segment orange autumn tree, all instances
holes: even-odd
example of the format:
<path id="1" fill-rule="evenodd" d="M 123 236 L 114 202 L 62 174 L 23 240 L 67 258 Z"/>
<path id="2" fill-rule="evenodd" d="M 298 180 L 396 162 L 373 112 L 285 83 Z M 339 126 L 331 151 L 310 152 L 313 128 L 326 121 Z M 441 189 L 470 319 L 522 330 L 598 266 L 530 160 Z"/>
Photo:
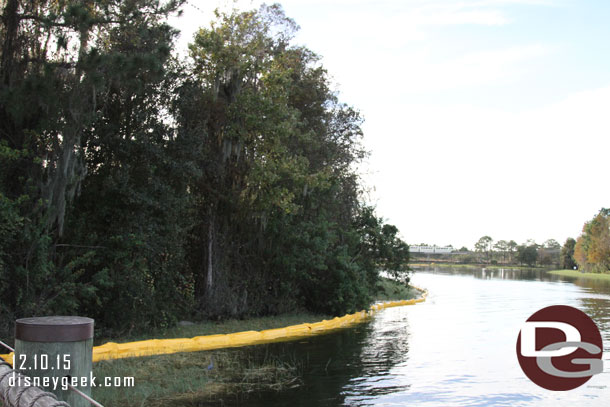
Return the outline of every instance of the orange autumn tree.
<path id="1" fill-rule="evenodd" d="M 574 257 L 579 266 L 582 270 L 600 273 L 610 273 L 610 209 L 602 208 L 598 214 L 590 221 L 584 224 L 581 236 L 578 239 L 574 251 Z"/>

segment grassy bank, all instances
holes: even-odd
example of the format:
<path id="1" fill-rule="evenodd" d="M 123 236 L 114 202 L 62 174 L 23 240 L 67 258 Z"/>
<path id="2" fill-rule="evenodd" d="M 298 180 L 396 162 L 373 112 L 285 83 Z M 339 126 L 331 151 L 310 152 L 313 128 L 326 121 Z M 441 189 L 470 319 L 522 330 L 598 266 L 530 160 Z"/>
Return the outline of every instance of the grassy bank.
<path id="1" fill-rule="evenodd" d="M 149 332 L 133 335 L 124 335 L 117 338 L 102 337 L 95 340 L 94 346 L 100 345 L 107 342 L 126 342 L 150 339 L 187 338 L 199 336 L 254 330 L 258 331 L 261 330 L 270 329 L 299 324 L 306 322 L 315 322 L 333 317 L 327 315 L 302 312 L 301 313 L 285 314 L 276 316 L 256 317 L 245 319 L 231 319 L 219 321 L 206 321 L 198 322 L 186 325 L 180 325 L 173 327 L 164 329 L 160 328 L 148 331 Z"/>
<path id="2" fill-rule="evenodd" d="M 150 339 L 187 338 L 198 336 L 210 335 L 253 330 L 257 331 L 295 325 L 307 322 L 315 322 L 334 317 L 329 315 L 300 312 L 301 313 L 285 314 L 275 316 L 257 317 L 245 319 L 231 319 L 219 321 L 206 321 L 182 324 L 169 328 L 162 328 L 152 329 L 147 332 L 133 335 L 123 335 L 117 338 L 102 336 L 96 339 L 94 345 L 100 345 L 107 342 L 126 342 Z M 377 285 L 378 291 L 375 301 L 385 301 L 411 299 L 420 296 L 419 291 L 391 279 L 381 278 Z"/>
<path id="3" fill-rule="evenodd" d="M 573 270 L 566 269 L 562 270 L 553 270 L 548 272 L 548 273 L 562 276 L 578 278 L 587 279 L 601 280 L 610 281 L 610 274 L 592 273 L 582 273 L 578 270 Z"/>
<path id="4" fill-rule="evenodd" d="M 249 393 L 264 391 L 280 391 L 300 385 L 298 365 L 263 356 L 256 356 L 244 349 L 222 349 L 218 350 L 103 361 L 94 364 L 94 375 L 100 383 L 107 377 L 135 377 L 135 387 L 118 389 L 98 387 L 92 391 L 95 399 L 108 406 L 120 405 L 130 407 L 140 406 L 205 405 L 217 405 L 229 400 L 233 401 L 246 397 Z M 327 315 L 296 313 L 277 316 L 253 318 L 241 320 L 207 321 L 196 323 L 192 325 L 181 325 L 168 329 L 151 331 L 147 335 L 98 340 L 100 342 L 114 341 L 121 342 L 154 338 L 159 339 L 189 337 L 245 331 L 270 329 L 331 318 Z"/>
<path id="5" fill-rule="evenodd" d="M 98 387 L 93 389 L 93 397 L 104 405 L 133 407 L 140 406 L 190 406 L 221 405 L 225 402 L 242 399 L 252 392 L 273 391 L 280 391 L 300 386 L 300 369 L 297 363 L 289 363 L 263 355 L 255 355 L 243 349 L 225 349 L 219 350 L 104 361 L 94 364 L 93 372 L 99 383 L 103 382 L 105 377 L 119 377 L 132 376 L 135 380 L 135 386 L 130 388 Z"/>

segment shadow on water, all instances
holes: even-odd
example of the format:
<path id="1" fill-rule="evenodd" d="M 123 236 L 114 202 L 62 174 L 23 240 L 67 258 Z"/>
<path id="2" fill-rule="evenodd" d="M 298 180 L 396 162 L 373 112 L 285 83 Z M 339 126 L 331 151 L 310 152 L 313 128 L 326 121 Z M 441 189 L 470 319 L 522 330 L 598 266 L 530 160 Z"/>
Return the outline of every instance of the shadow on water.
<path id="1" fill-rule="evenodd" d="M 252 397 L 243 402 L 243 405 L 254 406 L 339 406 L 346 405 L 346 399 L 365 393 L 369 398 L 407 390 L 409 386 L 395 382 L 388 377 L 393 366 L 408 361 L 408 325 L 406 321 L 398 326 L 384 327 L 378 319 L 355 327 L 330 334 L 293 342 L 272 344 L 252 349 L 256 352 L 267 352 L 291 361 L 301 367 L 304 385 L 296 389 L 283 392 L 267 392 Z M 358 405 L 357 401 L 351 400 L 349 405 Z M 375 385 L 370 384 L 369 378 L 374 378 Z"/>

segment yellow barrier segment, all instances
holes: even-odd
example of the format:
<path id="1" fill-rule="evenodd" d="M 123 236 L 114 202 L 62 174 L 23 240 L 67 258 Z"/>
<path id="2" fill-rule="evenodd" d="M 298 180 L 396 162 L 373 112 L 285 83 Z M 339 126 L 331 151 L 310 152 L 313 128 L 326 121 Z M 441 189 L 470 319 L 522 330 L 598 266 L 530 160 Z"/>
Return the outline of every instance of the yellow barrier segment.
<path id="1" fill-rule="evenodd" d="M 93 362 L 104 360 L 177 353 L 209 350 L 260 344 L 291 340 L 316 335 L 351 326 L 362 322 L 370 318 L 375 312 L 387 308 L 408 305 L 413 305 L 425 301 L 428 291 L 412 286 L 423 294 L 417 299 L 385 302 L 372 305 L 369 311 L 362 311 L 329 320 L 325 320 L 314 323 L 305 323 L 291 326 L 260 331 L 248 331 L 226 334 L 209 335 L 190 338 L 162 339 L 154 339 L 125 343 L 118 343 L 110 342 L 93 348 Z M 0 355 L 5 361 L 12 364 L 13 353 L 5 355 Z"/>

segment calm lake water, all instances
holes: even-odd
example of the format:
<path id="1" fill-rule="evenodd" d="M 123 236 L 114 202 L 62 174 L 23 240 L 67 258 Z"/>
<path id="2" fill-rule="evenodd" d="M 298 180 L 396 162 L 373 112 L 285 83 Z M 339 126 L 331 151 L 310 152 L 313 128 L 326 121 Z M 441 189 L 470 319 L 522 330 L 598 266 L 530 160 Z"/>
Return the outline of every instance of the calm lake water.
<path id="1" fill-rule="evenodd" d="M 244 401 L 242 405 L 255 406 L 542 406 L 608 406 L 610 402 L 610 282 L 598 282 L 560 278 L 536 270 L 424 269 L 417 270 L 412 279 L 413 284 L 430 289 L 427 301 L 415 306 L 391 308 L 378 313 L 369 323 L 327 335 L 299 341 L 255 347 L 252 351 L 265 353 L 303 366 L 303 384 L 299 389 L 281 393 L 264 394 Z M 568 392 L 551 392 L 538 387 L 526 378 L 519 367 L 515 351 L 517 335 L 523 322 L 539 308 L 558 304 L 570 305 L 583 311 L 593 318 L 602 332 L 604 343 L 604 371 L 579 388 Z"/>

